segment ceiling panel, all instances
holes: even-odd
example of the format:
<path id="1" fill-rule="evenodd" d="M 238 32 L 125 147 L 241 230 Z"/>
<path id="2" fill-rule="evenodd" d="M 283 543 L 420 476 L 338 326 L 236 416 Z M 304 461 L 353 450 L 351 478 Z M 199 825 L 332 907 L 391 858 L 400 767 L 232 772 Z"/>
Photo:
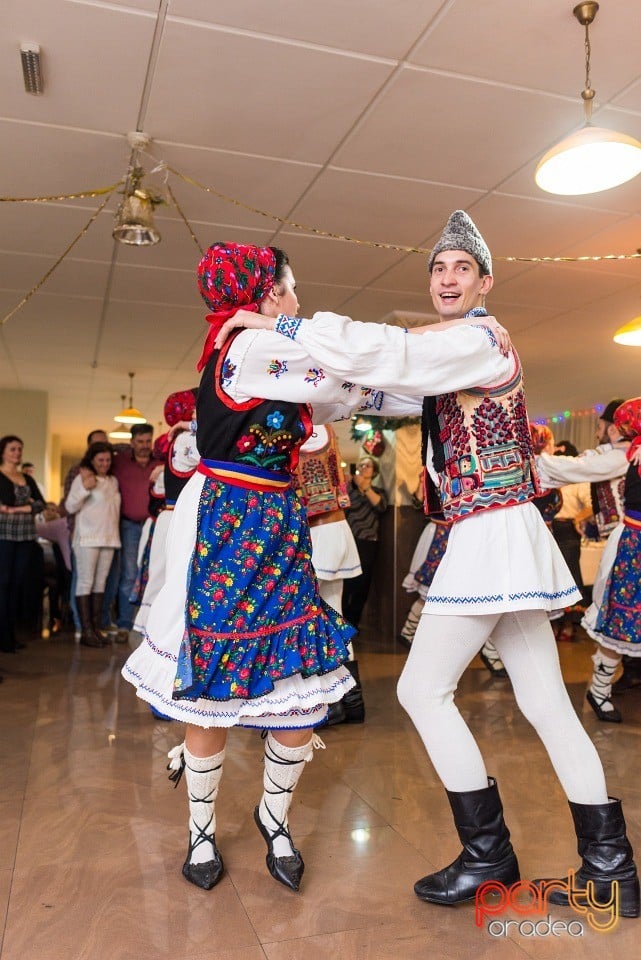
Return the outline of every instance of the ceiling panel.
<path id="1" fill-rule="evenodd" d="M 390 73 L 391 66 L 380 62 L 286 44 L 274 39 L 259 39 L 252 36 L 234 35 L 211 28 L 168 22 L 163 41 L 148 110 L 148 124 L 156 139 L 176 141 L 313 162 L 323 162 L 329 157 L 329 147 L 347 133 L 374 93 Z M 264 96 L 267 76 L 269 95 Z"/>
<path id="2" fill-rule="evenodd" d="M 115 132 L 121 132 L 135 128 L 140 93 L 143 83 L 156 19 L 148 13 L 99 5 L 69 3 L 64 0 L 3 0 L 2 55 L 0 59 L 0 115 L 36 122 Z M 44 95 L 32 96 L 24 92 L 19 46 L 22 41 L 35 41 L 41 46 Z"/>
<path id="3" fill-rule="evenodd" d="M 327 230 L 359 239 L 414 246 L 419 244 L 425 236 L 439 228 L 455 205 L 469 206 L 483 194 L 479 191 L 455 189 L 415 180 L 377 176 L 362 172 L 331 169 L 324 173 L 306 195 L 295 211 L 295 218 L 300 222 L 318 225 Z"/>
<path id="4" fill-rule="evenodd" d="M 212 4 L 211 0 L 171 0 L 171 15 L 276 36 L 281 39 L 285 36 L 293 40 L 339 48 L 376 56 L 401 58 L 443 5 L 443 0 L 396 0 L 393 4 L 385 0 L 324 0 L 323 4 L 274 0 L 270 4 L 257 3 L 253 0 L 238 0 L 233 4 Z"/>
<path id="5" fill-rule="evenodd" d="M 476 0 L 460 0 L 453 4 L 411 56 L 411 62 L 525 88 L 542 90 L 577 98 L 584 85 L 585 74 L 584 29 L 572 15 L 573 3 L 556 0 L 537 0 L 536 4 L 516 3 L 512 0 L 494 0 L 490 3 L 480 3 Z M 638 34 L 638 10 L 634 3 L 605 3 L 590 30 L 592 49 L 592 82 L 602 99 L 609 99 L 628 83 L 630 76 L 639 76 L 641 72 L 633 45 L 622 45 L 621 38 Z M 452 56 L 452 39 L 456 37 L 456 55 Z M 496 42 L 500 37 L 509 38 L 509 42 Z"/>
<path id="6" fill-rule="evenodd" d="M 472 80 L 407 67 L 402 69 L 352 137 L 338 152 L 333 161 L 336 165 L 482 189 L 495 187 L 534 155 L 543 135 L 546 142 L 562 135 L 573 122 L 573 105 L 531 92 L 476 83 Z M 491 146 L 486 141 L 491 133 Z"/>

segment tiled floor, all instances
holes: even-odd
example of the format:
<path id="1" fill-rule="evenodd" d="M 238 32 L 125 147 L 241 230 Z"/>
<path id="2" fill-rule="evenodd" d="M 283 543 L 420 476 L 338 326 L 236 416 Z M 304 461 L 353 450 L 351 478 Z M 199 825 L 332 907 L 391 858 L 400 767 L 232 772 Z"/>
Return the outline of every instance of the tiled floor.
<path id="1" fill-rule="evenodd" d="M 263 747 L 257 732 L 232 731 L 217 810 L 217 836 L 228 871 L 214 891 L 203 892 L 184 882 L 180 870 L 187 842 L 185 783 L 173 790 L 165 770 L 167 750 L 182 739 L 179 724 L 158 722 L 119 675 L 126 648 L 83 649 L 66 636 L 32 641 L 24 652 L 0 660 L 1 776 L 0 815 L 0 960 L 326 960 L 407 960 L 431 958 L 637 958 L 641 923 L 623 919 L 611 934 L 593 932 L 583 918 L 584 936 L 531 934 L 531 926 L 505 928 L 505 916 L 492 934 L 475 926 L 473 904 L 450 909 L 420 903 L 411 891 L 414 880 L 453 859 L 458 850 L 445 797 L 410 723 L 395 700 L 395 683 L 405 658 L 377 637 L 362 638 L 360 659 L 368 712 L 365 725 L 329 728 L 295 795 L 289 823 L 308 866 L 299 895 L 276 884 L 265 871 L 265 846 L 251 818 L 261 788 Z M 538 741 L 515 707 L 509 681 L 494 680 L 477 660 L 462 680 L 459 702 L 481 744 L 491 773 L 497 776 L 524 877 L 563 874 L 578 862 L 567 804 Z M 564 673 L 575 703 L 604 760 L 611 794 L 623 797 L 632 840 L 641 850 L 641 692 L 630 692 L 620 701 L 627 722 L 620 726 L 599 723 L 582 700 L 593 645 L 585 639 L 560 646 Z M 551 917 L 569 924 L 577 914 L 553 907 Z"/>

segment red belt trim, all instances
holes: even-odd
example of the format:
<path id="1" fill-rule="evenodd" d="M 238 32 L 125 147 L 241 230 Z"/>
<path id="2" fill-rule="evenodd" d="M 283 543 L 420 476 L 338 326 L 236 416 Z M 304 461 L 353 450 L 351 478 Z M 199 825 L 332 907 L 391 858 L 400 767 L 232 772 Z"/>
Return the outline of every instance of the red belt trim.
<path id="1" fill-rule="evenodd" d="M 625 514 L 623 520 L 624 525 L 630 528 L 637 530 L 641 530 L 641 519 L 631 517 L 629 514 Z"/>
<path id="2" fill-rule="evenodd" d="M 208 477 L 230 485 L 260 492 L 268 492 L 276 490 L 283 490 L 288 489 L 291 485 L 291 481 L 270 480 L 262 479 L 260 480 L 252 478 L 245 473 L 233 470 L 233 468 L 225 469 L 213 469 L 207 466 L 201 461 L 196 469 L 201 473 Z"/>

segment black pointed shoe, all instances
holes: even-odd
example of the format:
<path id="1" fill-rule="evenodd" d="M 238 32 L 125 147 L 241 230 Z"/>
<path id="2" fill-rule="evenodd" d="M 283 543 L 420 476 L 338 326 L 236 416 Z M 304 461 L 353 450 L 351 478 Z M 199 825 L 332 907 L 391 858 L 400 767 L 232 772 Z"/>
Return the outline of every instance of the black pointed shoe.
<path id="1" fill-rule="evenodd" d="M 617 723 L 622 723 L 622 716 L 619 710 L 615 706 L 610 710 L 603 710 L 601 705 L 598 702 L 590 690 L 588 690 L 586 694 L 586 699 L 592 708 L 598 719 L 604 722 Z M 607 701 L 603 701 L 611 704 L 611 700 L 609 698 Z"/>
<path id="2" fill-rule="evenodd" d="M 191 863 L 190 859 L 194 846 L 198 845 L 200 838 L 192 845 L 191 836 L 186 860 L 182 868 L 183 875 L 188 881 L 202 889 L 210 890 L 220 881 L 224 872 L 224 864 L 221 855 L 216 846 L 215 837 L 205 837 L 207 841 L 212 842 L 214 855 L 212 860 L 199 864 Z"/>
<path id="3" fill-rule="evenodd" d="M 266 858 L 266 864 L 269 872 L 274 879 L 296 892 L 300 889 L 300 882 L 304 872 L 305 865 L 300 853 L 293 845 L 289 831 L 281 824 L 271 836 L 260 819 L 258 805 L 254 810 L 254 820 L 268 847 L 268 852 Z M 276 857 L 273 851 L 273 840 L 278 836 L 283 836 L 288 839 L 292 847 L 293 855 Z"/>

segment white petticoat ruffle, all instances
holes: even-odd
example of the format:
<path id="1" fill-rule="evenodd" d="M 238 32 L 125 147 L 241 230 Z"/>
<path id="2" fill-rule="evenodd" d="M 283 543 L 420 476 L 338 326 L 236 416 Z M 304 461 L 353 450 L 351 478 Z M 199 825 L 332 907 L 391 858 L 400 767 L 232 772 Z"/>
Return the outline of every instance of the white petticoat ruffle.
<path id="1" fill-rule="evenodd" d="M 173 511 L 163 510 L 158 516 L 155 523 L 149 558 L 148 578 L 141 603 L 133 625 L 133 630 L 144 635 L 149 612 L 152 604 L 165 582 L 166 566 L 166 547 L 167 535 Z"/>
<path id="2" fill-rule="evenodd" d="M 321 524 L 311 527 L 310 531 L 312 544 L 312 564 L 319 580 L 349 579 L 358 576 L 362 573 L 359 555 L 355 540 L 347 520 L 342 520 L 332 523 Z"/>
<path id="3" fill-rule="evenodd" d="M 561 609 L 581 600 L 581 595 L 555 541 L 535 506 L 530 502 L 521 505 L 480 511 L 452 525 L 446 551 L 435 574 L 426 599 L 424 614 L 453 615 L 489 614 L 520 610 L 542 609 L 548 611 Z"/>
<path id="4" fill-rule="evenodd" d="M 173 700 L 172 695 L 178 654 L 185 627 L 184 616 L 189 569 L 196 539 L 197 510 L 204 479 L 202 474 L 194 474 L 181 493 L 171 517 L 167 538 L 165 583 L 150 609 L 144 640 L 128 659 L 122 669 L 123 676 L 136 687 L 138 696 L 162 713 L 173 719 L 207 728 L 241 726 L 275 729 L 295 729 L 315 726 L 325 717 L 329 703 L 338 701 L 355 683 L 345 666 L 324 675 L 305 678 L 299 675 L 276 681 L 271 692 L 253 700 L 236 700 L 218 701 L 201 698 L 194 701 L 185 699 Z"/>

